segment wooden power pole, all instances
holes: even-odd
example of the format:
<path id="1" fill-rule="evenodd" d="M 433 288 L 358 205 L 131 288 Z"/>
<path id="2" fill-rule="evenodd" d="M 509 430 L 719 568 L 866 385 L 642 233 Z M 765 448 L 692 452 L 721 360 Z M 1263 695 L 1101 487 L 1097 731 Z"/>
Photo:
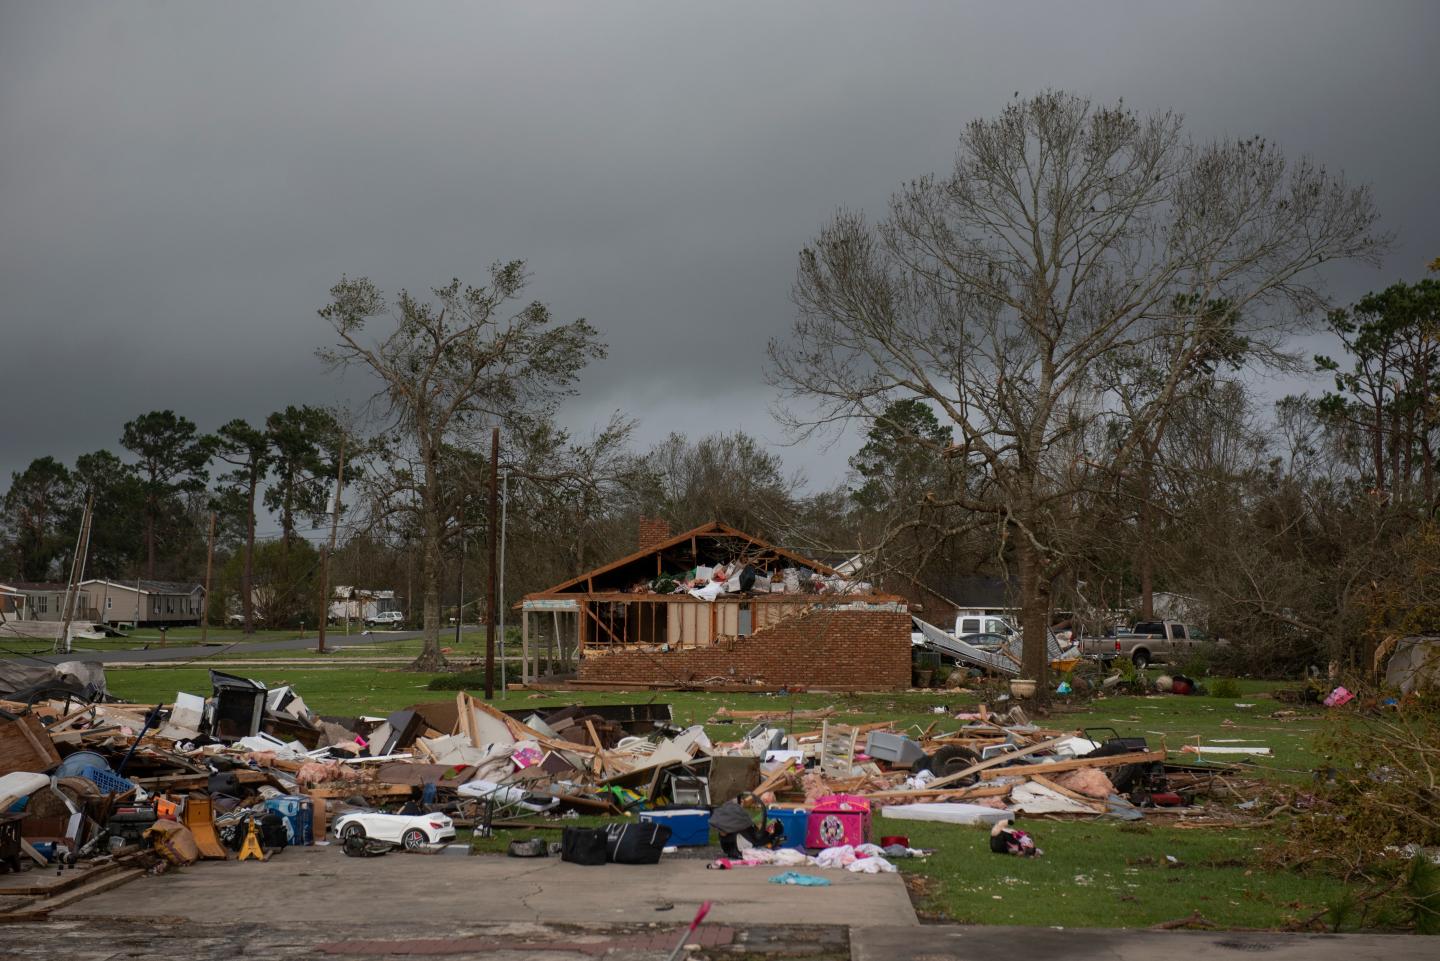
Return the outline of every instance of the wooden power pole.
<path id="1" fill-rule="evenodd" d="M 61 635 L 57 638 L 55 648 L 58 652 L 69 653 L 71 649 L 70 633 L 76 608 L 79 602 L 79 586 L 83 579 L 85 560 L 88 551 L 94 496 L 93 491 L 88 497 L 83 511 L 66 591 L 62 619 Z"/>
<path id="2" fill-rule="evenodd" d="M 492 429 L 492 436 L 488 542 L 490 554 L 488 577 L 488 608 L 486 636 L 485 683 L 485 700 L 492 700 L 494 696 L 494 683 L 497 600 L 498 538 L 499 527 L 498 514 L 498 465 L 500 432 L 498 426 Z"/>
<path id="3" fill-rule="evenodd" d="M 205 575 L 204 594 L 202 601 L 200 644 L 205 644 L 208 637 L 208 611 L 210 600 L 217 516 L 216 512 L 212 511 L 209 524 L 206 571 Z"/>
<path id="4" fill-rule="evenodd" d="M 343 479 L 345 456 L 345 435 L 342 431 L 340 439 L 337 462 L 337 474 L 332 525 L 328 548 L 321 557 L 321 606 L 319 614 L 317 652 L 321 654 L 325 653 L 325 642 L 331 596 L 329 576 L 329 560 L 335 549 L 338 535 L 338 520 L 341 507 L 341 492 L 343 488 Z"/>

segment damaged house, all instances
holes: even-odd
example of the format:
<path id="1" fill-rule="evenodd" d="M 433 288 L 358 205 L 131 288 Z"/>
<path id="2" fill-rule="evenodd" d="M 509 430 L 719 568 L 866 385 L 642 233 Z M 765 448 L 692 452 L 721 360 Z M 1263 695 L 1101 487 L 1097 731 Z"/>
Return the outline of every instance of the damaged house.
<path id="1" fill-rule="evenodd" d="M 579 682 L 685 687 L 812 687 L 859 690 L 904 689 L 911 679 L 910 620 L 905 602 L 815 561 L 715 521 L 677 535 L 644 524 L 639 551 L 524 598 L 520 604 L 526 682 L 575 657 Z"/>

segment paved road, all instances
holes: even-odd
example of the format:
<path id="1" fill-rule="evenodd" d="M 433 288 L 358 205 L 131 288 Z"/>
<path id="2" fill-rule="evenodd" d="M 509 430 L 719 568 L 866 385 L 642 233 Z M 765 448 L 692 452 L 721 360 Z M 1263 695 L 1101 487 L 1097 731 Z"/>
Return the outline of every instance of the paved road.
<path id="1" fill-rule="evenodd" d="M 241 642 L 220 646 L 211 645 L 155 646 L 148 649 L 83 651 L 83 640 L 76 642 L 77 650 L 69 655 L 40 654 L 32 658 L 53 663 L 68 660 L 98 660 L 108 664 L 165 661 L 185 661 L 203 658 L 223 659 L 237 654 L 313 650 L 316 644 L 314 636 L 305 638 L 267 641 Z M 422 636 L 420 631 L 401 632 L 373 632 L 368 635 L 356 633 L 349 635 L 331 633 L 327 635 L 327 645 L 352 647 L 365 644 L 403 640 Z"/>
<path id="2" fill-rule="evenodd" d="M 319 906 L 353 896 L 364 903 L 355 916 L 373 924 L 400 923 L 422 916 L 438 936 L 456 924 L 525 922 L 547 924 L 675 923 L 693 917 L 702 901 L 714 902 L 708 919 L 717 924 L 781 925 L 800 922 L 825 925 L 919 925 L 900 875 L 865 875 L 840 871 L 824 872 L 831 886 L 818 888 L 771 884 L 768 880 L 785 869 L 758 867 L 724 871 L 708 870 L 706 860 L 695 858 L 663 859 L 659 864 L 582 866 L 551 858 L 468 857 L 461 848 L 432 857 L 397 853 L 374 859 L 345 857 L 336 845 L 288 848 L 270 862 L 208 861 L 154 878 L 143 878 L 64 908 L 56 915 L 134 919 L 149 917 L 206 922 L 216 919 L 216 906 L 231 903 L 248 917 L 299 924 L 312 920 Z"/>

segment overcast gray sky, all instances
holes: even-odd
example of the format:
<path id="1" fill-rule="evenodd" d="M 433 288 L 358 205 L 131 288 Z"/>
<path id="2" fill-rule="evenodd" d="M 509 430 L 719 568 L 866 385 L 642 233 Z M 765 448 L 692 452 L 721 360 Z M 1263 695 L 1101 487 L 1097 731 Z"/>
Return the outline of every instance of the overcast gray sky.
<path id="1" fill-rule="evenodd" d="M 0 398 L 0 488 L 33 457 L 117 447 L 122 422 L 145 410 L 170 407 L 211 429 L 235 415 L 258 420 L 285 403 L 330 403 L 368 387 L 328 376 L 312 354 L 327 332 L 315 313 L 342 272 L 368 275 L 387 291 L 477 278 L 494 259 L 528 259 L 539 295 L 563 318 L 587 316 L 612 347 L 609 359 L 592 367 L 564 418 L 581 433 L 617 408 L 640 418 L 640 441 L 740 427 L 778 443 L 763 375 L 766 339 L 788 330 L 796 254 L 840 205 L 877 211 L 902 180 L 949 166 L 961 125 L 1046 86 L 1183 113 L 1196 137 L 1260 134 L 1372 184 L 1386 225 L 1399 239 L 1382 270 L 1337 274 L 1332 288 L 1342 300 L 1398 279 L 1416 280 L 1440 249 L 1439 4 L 1433 2 L 939 3 L 650 3 L 64 2 L 0 0 Z M 782 450 L 816 485 L 833 482 L 851 448 Z"/>

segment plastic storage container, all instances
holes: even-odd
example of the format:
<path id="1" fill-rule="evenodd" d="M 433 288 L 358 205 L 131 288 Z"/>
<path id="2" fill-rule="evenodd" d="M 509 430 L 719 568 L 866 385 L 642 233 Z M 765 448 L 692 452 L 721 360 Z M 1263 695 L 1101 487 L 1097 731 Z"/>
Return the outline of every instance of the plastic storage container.
<path id="1" fill-rule="evenodd" d="M 779 821 L 782 825 L 785 837 L 784 847 L 804 850 L 807 835 L 809 811 L 802 807 L 768 807 L 765 813 L 767 822 L 771 820 Z"/>
<path id="2" fill-rule="evenodd" d="M 134 790 L 135 786 L 133 782 L 115 774 L 106 767 L 86 766 L 79 775 L 97 784 L 105 793 L 118 795 Z"/>
<path id="3" fill-rule="evenodd" d="M 265 809 L 284 818 L 289 845 L 310 845 L 314 844 L 313 831 L 313 799 L 302 796 L 283 796 L 265 800 Z"/>
<path id="4" fill-rule="evenodd" d="M 806 847 L 821 849 L 845 845 L 858 845 L 868 842 L 870 834 L 870 801 L 863 797 L 848 795 L 831 795 L 819 799 L 809 814 L 807 823 Z"/>
<path id="5" fill-rule="evenodd" d="M 665 809 L 642 812 L 639 816 L 640 821 L 668 825 L 671 829 L 669 844 L 682 847 L 708 846 L 710 838 L 709 812 L 701 809 Z"/>

